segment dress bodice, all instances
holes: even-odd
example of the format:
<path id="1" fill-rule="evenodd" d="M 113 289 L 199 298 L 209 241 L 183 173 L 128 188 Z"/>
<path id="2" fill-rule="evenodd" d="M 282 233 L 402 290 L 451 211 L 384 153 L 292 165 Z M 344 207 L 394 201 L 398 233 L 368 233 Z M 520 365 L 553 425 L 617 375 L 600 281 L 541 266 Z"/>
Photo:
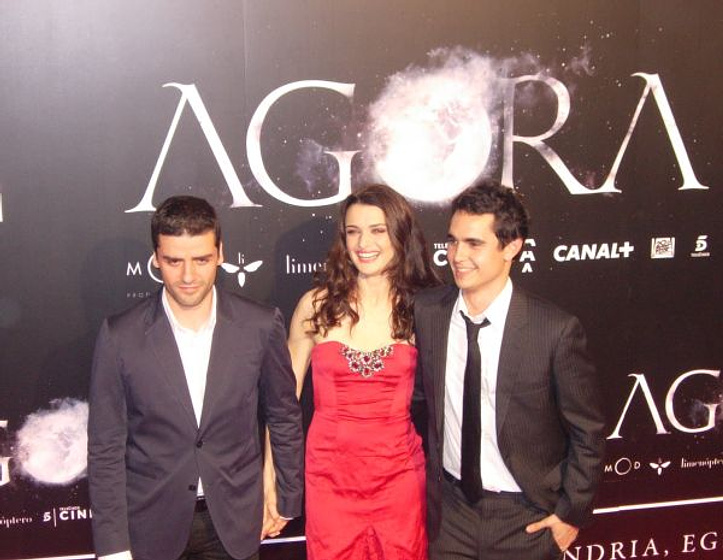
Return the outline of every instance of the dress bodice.
<path id="1" fill-rule="evenodd" d="M 337 341 L 326 341 L 315 346 L 312 355 L 312 367 L 314 383 L 314 398 L 315 412 L 337 416 L 341 419 L 348 419 L 372 421 L 380 420 L 385 422 L 395 419 L 408 419 L 417 355 L 416 347 L 398 342 L 369 352 L 355 350 Z"/>
<path id="2" fill-rule="evenodd" d="M 338 452 L 347 452 L 352 454 L 388 456 L 401 452 L 409 453 L 410 439 L 417 439 L 411 423 L 409 410 L 414 381 L 417 353 L 416 347 L 398 342 L 370 352 L 357 351 L 337 341 L 327 341 L 315 346 L 312 355 L 312 365 L 315 409 L 312 431 L 323 423 L 327 443 L 336 447 Z"/>

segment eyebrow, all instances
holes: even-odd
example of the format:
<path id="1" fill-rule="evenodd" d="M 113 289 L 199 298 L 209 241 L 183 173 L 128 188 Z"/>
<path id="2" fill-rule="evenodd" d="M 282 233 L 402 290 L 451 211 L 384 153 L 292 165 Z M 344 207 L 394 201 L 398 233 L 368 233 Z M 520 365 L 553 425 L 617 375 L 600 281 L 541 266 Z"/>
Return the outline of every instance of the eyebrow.
<path id="1" fill-rule="evenodd" d="M 193 260 L 206 259 L 213 258 L 213 253 L 208 253 L 208 254 L 192 256 L 190 258 Z M 160 258 L 167 261 L 171 260 L 175 261 L 180 260 L 184 260 L 184 258 L 182 257 L 170 255 L 164 255 Z"/>
<path id="2" fill-rule="evenodd" d="M 474 242 L 483 243 L 484 241 L 483 239 L 474 237 L 458 238 L 457 238 L 450 233 L 448 231 L 447 236 L 447 240 L 452 240 L 466 242 Z"/>
<path id="3" fill-rule="evenodd" d="M 387 224 L 384 222 L 381 223 L 371 224 L 367 227 L 387 227 Z M 363 227 L 355 224 L 346 224 L 345 228 L 346 226 L 347 228 L 352 227 L 358 227 L 356 228 Z"/>

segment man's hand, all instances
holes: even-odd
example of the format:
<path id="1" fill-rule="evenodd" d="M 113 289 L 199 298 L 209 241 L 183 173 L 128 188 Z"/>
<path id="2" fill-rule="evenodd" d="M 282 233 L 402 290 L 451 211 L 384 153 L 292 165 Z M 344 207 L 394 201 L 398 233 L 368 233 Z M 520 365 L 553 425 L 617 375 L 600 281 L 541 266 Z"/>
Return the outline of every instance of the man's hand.
<path id="1" fill-rule="evenodd" d="M 288 521 L 280 516 L 277 509 L 277 500 L 275 478 L 275 474 L 273 467 L 264 469 L 263 477 L 264 493 L 264 505 L 261 540 L 267 537 L 277 537 Z"/>
<path id="2" fill-rule="evenodd" d="M 565 552 L 577 538 L 579 532 L 579 528 L 563 522 L 557 515 L 553 514 L 537 522 L 531 524 L 526 527 L 526 533 L 533 533 L 545 529 L 549 529 L 557 545 L 563 553 Z"/>

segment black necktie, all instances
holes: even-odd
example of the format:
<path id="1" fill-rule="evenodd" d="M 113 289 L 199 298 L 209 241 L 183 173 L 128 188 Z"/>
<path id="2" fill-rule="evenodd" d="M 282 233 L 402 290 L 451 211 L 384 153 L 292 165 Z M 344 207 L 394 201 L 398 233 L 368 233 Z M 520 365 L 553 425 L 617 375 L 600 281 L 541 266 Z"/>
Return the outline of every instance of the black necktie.
<path id="1" fill-rule="evenodd" d="M 480 329 L 490 324 L 487 319 L 480 323 L 473 323 L 464 313 L 460 312 L 466 324 L 468 348 L 464 377 L 462 426 L 461 435 L 461 483 L 462 491 L 470 502 L 475 503 L 481 498 L 483 490 L 480 469 L 481 429 L 481 358 L 478 340 L 478 336 Z"/>

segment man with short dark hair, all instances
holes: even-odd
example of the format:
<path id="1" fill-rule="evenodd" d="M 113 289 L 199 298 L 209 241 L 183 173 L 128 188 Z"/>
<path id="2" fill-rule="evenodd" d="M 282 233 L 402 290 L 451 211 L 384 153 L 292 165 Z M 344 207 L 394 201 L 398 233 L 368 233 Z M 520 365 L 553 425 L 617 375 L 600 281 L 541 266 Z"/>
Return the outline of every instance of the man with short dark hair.
<path id="1" fill-rule="evenodd" d="M 550 303 L 513 286 L 509 276 L 511 265 L 521 250 L 528 232 L 528 214 L 515 192 L 490 180 L 465 190 L 454 201 L 447 242 L 448 260 L 456 285 L 421 291 L 415 300 L 416 342 L 419 354 L 416 400 L 426 399 L 428 415 L 427 505 L 431 560 L 540 560 L 561 558 L 591 514 L 592 502 L 602 470 L 604 424 L 595 370 L 587 354 L 585 334 L 578 320 Z"/>
<path id="2" fill-rule="evenodd" d="M 103 559 L 166 560 L 186 559 L 217 560 L 257 558 L 260 540 L 270 530 L 277 532 L 284 521 L 262 528 L 262 449 L 259 439 L 258 412 L 264 418 L 269 431 L 275 466 L 279 513 L 287 519 L 301 514 L 303 445 L 300 411 L 281 312 L 214 287 L 216 272 L 224 257 L 216 211 L 203 199 L 179 195 L 163 202 L 152 217 L 153 263 L 160 271 L 164 285 L 157 295 L 104 322 L 97 340 L 91 379 L 89 429 L 89 481 L 96 555 Z"/>

